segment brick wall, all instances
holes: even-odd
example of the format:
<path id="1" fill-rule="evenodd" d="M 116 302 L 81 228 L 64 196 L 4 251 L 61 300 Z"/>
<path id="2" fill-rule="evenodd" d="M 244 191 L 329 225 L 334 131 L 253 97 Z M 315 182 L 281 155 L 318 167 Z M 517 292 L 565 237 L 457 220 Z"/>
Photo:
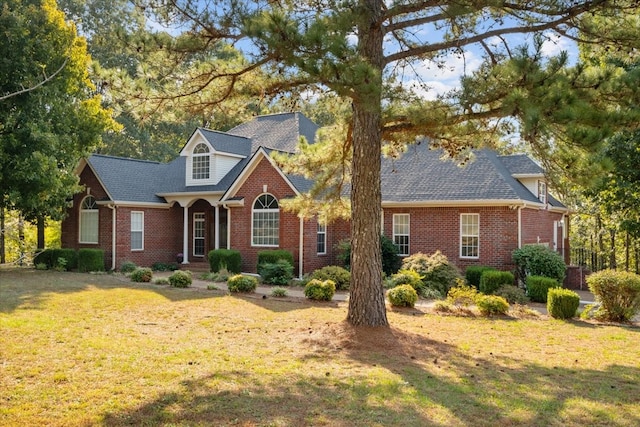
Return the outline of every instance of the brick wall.
<path id="1" fill-rule="evenodd" d="M 421 252 L 429 255 L 439 249 L 453 263 L 463 271 L 470 265 L 492 266 L 500 269 L 509 270 L 513 268 L 511 260 L 511 252 L 517 248 L 518 241 L 517 232 L 517 211 L 506 207 L 467 207 L 461 208 L 441 207 L 431 208 L 384 208 L 384 234 L 392 239 L 393 233 L 393 214 L 410 214 L 410 254 Z M 462 213 L 479 213 L 479 259 L 460 258 L 460 217 Z"/>

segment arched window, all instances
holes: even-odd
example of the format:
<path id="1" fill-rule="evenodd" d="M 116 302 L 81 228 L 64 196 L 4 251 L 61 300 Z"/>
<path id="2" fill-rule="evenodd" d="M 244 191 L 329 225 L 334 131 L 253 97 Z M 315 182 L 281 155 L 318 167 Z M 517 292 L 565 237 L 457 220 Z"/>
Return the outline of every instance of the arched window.
<path id="1" fill-rule="evenodd" d="M 255 201 L 253 205 L 252 216 L 252 245 L 257 246 L 279 246 L 279 209 L 278 202 L 275 197 L 269 194 L 261 194 Z"/>
<path id="2" fill-rule="evenodd" d="M 80 219 L 79 230 L 80 228 L 79 242 L 81 243 L 98 244 L 99 227 L 99 213 L 95 198 L 91 196 L 87 196 L 82 201 L 80 209 Z"/>
<path id="3" fill-rule="evenodd" d="M 209 179 L 210 175 L 210 151 L 208 146 L 203 143 L 199 143 L 194 149 L 192 155 L 192 180 L 198 180 Z"/>

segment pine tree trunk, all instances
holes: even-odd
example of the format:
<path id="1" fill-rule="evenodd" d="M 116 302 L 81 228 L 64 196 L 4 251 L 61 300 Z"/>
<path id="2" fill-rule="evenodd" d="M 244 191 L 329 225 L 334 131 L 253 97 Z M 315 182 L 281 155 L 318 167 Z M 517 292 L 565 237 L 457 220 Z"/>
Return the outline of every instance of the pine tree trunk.
<path id="1" fill-rule="evenodd" d="M 4 206 L 0 206 L 0 264 L 6 263 L 5 237 L 5 210 Z"/>
<path id="2" fill-rule="evenodd" d="M 381 211 L 381 180 L 380 175 L 381 159 L 381 79 L 383 63 L 381 16 L 384 2 L 378 0 L 363 0 L 363 13 L 358 24 L 358 50 L 369 63 L 373 72 L 363 77 L 354 88 L 357 93 L 353 100 L 353 153 L 351 203 L 352 207 L 351 230 L 352 245 L 351 254 L 351 266 L 352 276 L 347 321 L 356 326 L 388 326 L 382 278 L 382 265 L 380 243 Z"/>

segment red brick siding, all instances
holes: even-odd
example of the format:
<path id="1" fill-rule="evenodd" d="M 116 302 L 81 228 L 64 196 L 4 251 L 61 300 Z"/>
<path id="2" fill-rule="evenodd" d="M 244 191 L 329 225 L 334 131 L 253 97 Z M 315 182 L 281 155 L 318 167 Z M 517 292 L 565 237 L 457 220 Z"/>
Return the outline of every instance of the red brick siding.
<path id="1" fill-rule="evenodd" d="M 549 244 L 549 248 L 553 249 L 554 235 L 554 221 L 560 221 L 562 218 L 562 214 L 545 210 L 529 209 L 522 209 L 522 245 L 541 243 Z M 558 245 L 562 247 L 562 229 L 558 226 Z"/>
<path id="2" fill-rule="evenodd" d="M 517 230 L 517 210 L 513 210 L 506 207 L 469 207 L 467 208 L 436 207 L 432 208 L 384 208 L 384 234 L 392 239 L 393 233 L 393 214 L 410 214 L 410 254 L 419 252 L 430 254 L 439 250 L 463 271 L 469 265 L 485 265 L 507 270 L 512 269 L 511 252 L 517 248 L 518 241 Z M 479 213 L 480 228 L 479 245 L 479 259 L 460 258 L 460 217 L 462 213 Z"/>
<path id="3" fill-rule="evenodd" d="M 304 232 L 304 256 L 303 273 L 305 274 L 328 265 L 341 265 L 337 258 L 339 253 L 337 247 L 340 241 L 348 238 L 350 233 L 348 221 L 339 220 L 327 225 L 326 230 L 326 254 L 317 254 L 317 221 L 314 219 L 309 221 L 305 221 Z"/>

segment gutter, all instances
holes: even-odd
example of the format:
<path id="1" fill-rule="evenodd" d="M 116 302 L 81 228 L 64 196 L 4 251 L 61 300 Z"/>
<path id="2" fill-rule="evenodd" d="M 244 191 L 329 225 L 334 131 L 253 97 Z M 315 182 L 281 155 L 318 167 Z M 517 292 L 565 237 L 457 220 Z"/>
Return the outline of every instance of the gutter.
<path id="1" fill-rule="evenodd" d="M 303 267 L 304 247 L 303 249 L 304 241 L 304 221 L 302 217 L 300 217 L 299 220 L 299 279 L 302 279 L 303 275 Z"/>
<path id="2" fill-rule="evenodd" d="M 111 270 L 115 271 L 116 267 L 116 222 L 117 224 L 116 217 L 116 204 L 107 204 L 106 207 L 112 210 L 112 261 Z"/>

